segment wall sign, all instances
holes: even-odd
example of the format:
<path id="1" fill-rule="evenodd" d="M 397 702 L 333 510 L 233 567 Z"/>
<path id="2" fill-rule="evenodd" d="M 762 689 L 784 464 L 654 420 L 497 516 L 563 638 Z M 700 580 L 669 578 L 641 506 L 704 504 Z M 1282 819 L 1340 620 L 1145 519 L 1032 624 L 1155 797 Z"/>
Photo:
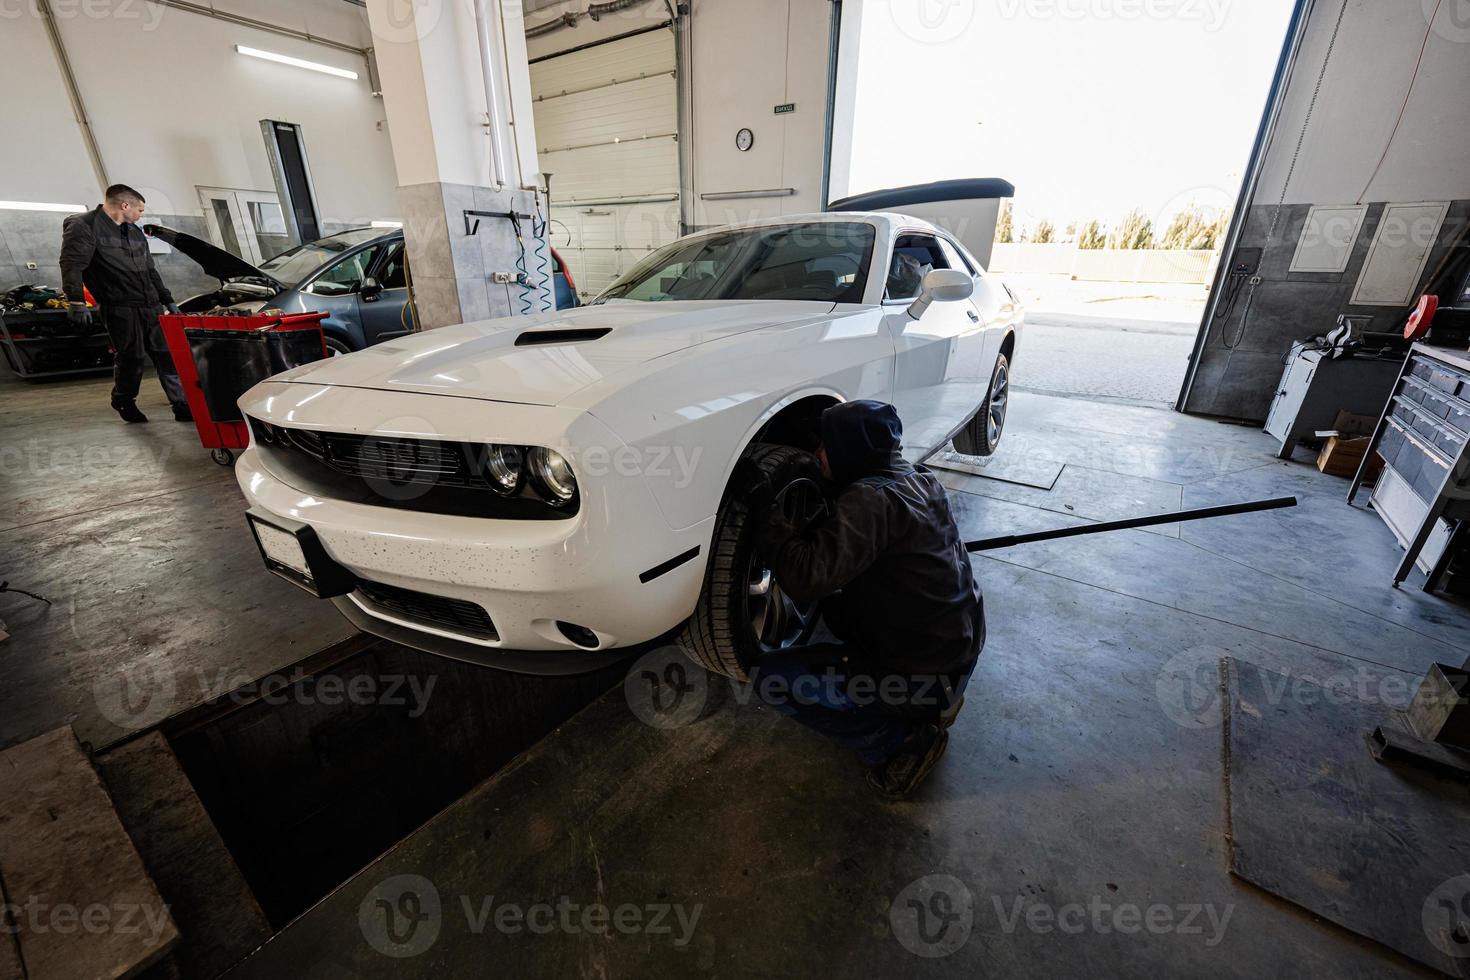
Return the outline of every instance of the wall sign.
<path id="1" fill-rule="evenodd" d="M 786 103 L 774 107 L 774 114 L 783 114 L 795 112 L 796 107 L 796 103 Z"/>

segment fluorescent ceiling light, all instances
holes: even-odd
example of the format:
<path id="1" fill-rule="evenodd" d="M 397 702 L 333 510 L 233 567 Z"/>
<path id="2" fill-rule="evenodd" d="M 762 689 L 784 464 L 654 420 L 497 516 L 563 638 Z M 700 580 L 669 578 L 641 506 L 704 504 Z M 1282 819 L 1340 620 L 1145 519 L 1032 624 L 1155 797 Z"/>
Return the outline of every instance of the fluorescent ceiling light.
<path id="1" fill-rule="evenodd" d="M 372 228 L 402 228 L 402 221 L 375 220 L 370 223 Z"/>
<path id="2" fill-rule="evenodd" d="M 86 206 L 73 204 L 28 202 L 18 201 L 0 201 L 0 210 L 17 210 L 74 213 L 89 210 Z"/>
<path id="3" fill-rule="evenodd" d="M 339 77 L 355 80 L 359 77 L 357 73 L 349 70 L 296 58 L 286 55 L 237 44 L 234 49 L 240 54 L 315 71 Z"/>

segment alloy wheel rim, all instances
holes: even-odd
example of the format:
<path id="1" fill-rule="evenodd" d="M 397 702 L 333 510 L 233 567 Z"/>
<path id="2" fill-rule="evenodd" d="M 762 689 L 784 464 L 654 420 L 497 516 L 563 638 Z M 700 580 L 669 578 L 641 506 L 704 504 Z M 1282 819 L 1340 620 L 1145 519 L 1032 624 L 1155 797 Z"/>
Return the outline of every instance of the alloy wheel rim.
<path id="1" fill-rule="evenodd" d="M 997 369 L 988 410 L 987 425 L 988 444 L 993 448 L 998 442 L 1005 425 L 1008 400 L 1008 371 L 1002 366 Z"/>

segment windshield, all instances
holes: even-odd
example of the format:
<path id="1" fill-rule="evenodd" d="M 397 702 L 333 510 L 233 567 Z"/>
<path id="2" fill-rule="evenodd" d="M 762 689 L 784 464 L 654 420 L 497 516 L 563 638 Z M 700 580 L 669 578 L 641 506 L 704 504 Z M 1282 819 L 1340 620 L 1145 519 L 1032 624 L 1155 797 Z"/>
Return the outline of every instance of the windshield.
<path id="1" fill-rule="evenodd" d="M 820 222 L 729 230 L 675 242 L 649 255 L 595 299 L 594 304 L 615 300 L 638 301 L 699 300 L 805 300 L 854 303 L 862 301 L 875 239 L 874 227 L 866 223 Z"/>
<path id="2" fill-rule="evenodd" d="M 287 286 L 295 286 L 324 265 L 351 249 L 368 241 L 381 237 L 385 232 L 379 229 L 366 228 L 348 231 L 289 249 L 260 264 L 260 269 Z"/>

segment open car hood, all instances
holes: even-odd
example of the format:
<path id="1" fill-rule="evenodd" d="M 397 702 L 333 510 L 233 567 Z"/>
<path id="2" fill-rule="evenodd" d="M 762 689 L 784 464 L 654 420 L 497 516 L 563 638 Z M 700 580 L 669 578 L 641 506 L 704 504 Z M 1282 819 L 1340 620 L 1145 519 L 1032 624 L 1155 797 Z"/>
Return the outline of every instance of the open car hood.
<path id="1" fill-rule="evenodd" d="M 273 380 L 382 390 L 437 394 L 546 406 L 556 405 L 584 388 L 634 366 L 688 348 L 746 332 L 828 314 L 833 303 L 806 301 L 736 301 L 714 302 L 668 301 L 611 303 L 540 314 L 443 327 L 395 339 L 343 357 L 317 361 L 276 376 Z"/>
<path id="2" fill-rule="evenodd" d="M 242 259 L 194 236 L 161 225 L 147 224 L 143 227 L 146 233 L 161 240 L 193 260 L 208 274 L 222 281 L 239 278 L 250 278 L 268 283 L 282 291 L 288 288 L 273 277 Z"/>

